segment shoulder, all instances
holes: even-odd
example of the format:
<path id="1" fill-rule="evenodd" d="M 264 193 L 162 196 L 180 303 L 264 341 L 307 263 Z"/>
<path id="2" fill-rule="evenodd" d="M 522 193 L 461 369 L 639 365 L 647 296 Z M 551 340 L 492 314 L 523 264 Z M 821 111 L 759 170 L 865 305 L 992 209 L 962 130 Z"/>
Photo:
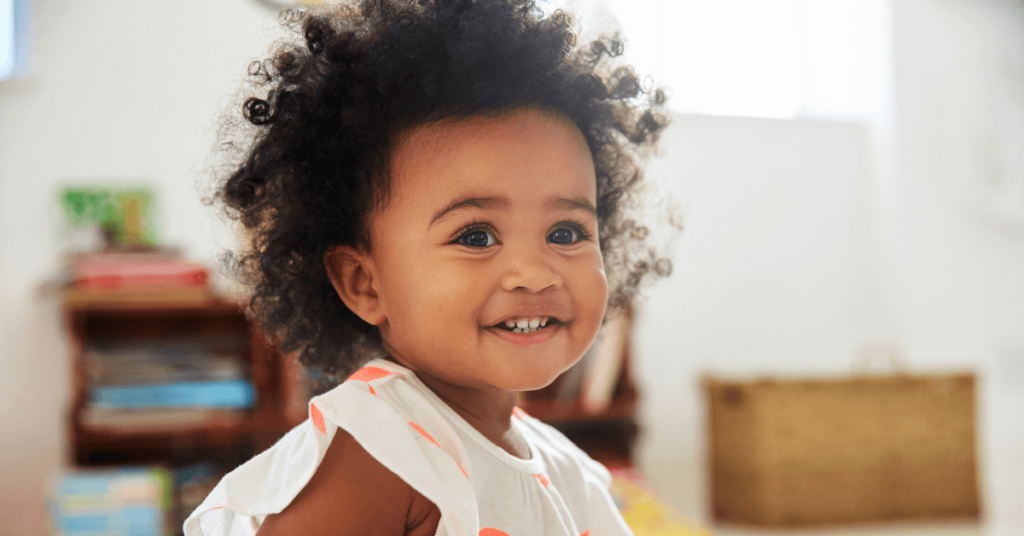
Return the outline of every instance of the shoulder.
<path id="1" fill-rule="evenodd" d="M 397 365 L 383 360 L 375 360 L 354 373 L 340 386 L 310 402 L 310 418 L 321 440 L 327 439 L 328 444 L 313 475 L 294 499 L 278 514 L 267 516 L 260 529 L 260 535 L 293 534 L 363 534 L 369 531 L 381 534 L 434 534 L 440 515 L 438 508 L 393 470 L 405 468 L 404 464 L 387 463 L 393 449 L 381 449 L 384 438 L 395 440 L 394 435 L 377 433 L 387 428 L 386 421 L 402 422 L 407 419 L 395 390 L 401 391 L 409 372 Z M 399 428 L 405 430 L 407 425 L 403 422 Z"/>
<path id="2" fill-rule="evenodd" d="M 466 465 L 456 445 L 450 445 L 446 424 L 434 418 L 434 411 L 418 392 L 413 374 L 397 365 L 378 360 L 367 365 L 336 388 L 310 400 L 309 418 L 268 449 L 225 476 L 203 503 L 186 519 L 185 532 L 188 536 L 212 536 L 228 534 L 254 534 L 264 521 L 270 523 L 262 534 L 316 532 L 318 525 L 302 526 L 318 516 L 334 532 L 338 532 L 333 516 L 343 514 L 358 520 L 358 514 L 367 513 L 377 518 L 391 515 L 385 510 L 374 510 L 372 504 L 340 500 L 344 493 L 358 493 L 365 501 L 381 495 L 406 506 L 406 518 L 397 519 L 414 527 L 437 517 L 439 509 L 449 521 L 445 525 L 472 523 L 473 515 L 472 487 L 460 465 Z M 343 504 L 362 504 L 359 512 L 341 512 L 318 513 L 327 504 Z M 366 493 L 367 486 L 373 486 L 379 493 Z"/>
<path id="3" fill-rule="evenodd" d="M 372 533 L 401 535 L 412 533 L 434 534 L 440 517 L 437 507 L 382 465 L 345 431 L 339 429 L 335 434 L 316 472 L 299 494 L 281 513 L 266 517 L 259 531 L 260 536 L 270 536 L 287 534 L 328 535 L 364 534 L 372 527 Z"/>

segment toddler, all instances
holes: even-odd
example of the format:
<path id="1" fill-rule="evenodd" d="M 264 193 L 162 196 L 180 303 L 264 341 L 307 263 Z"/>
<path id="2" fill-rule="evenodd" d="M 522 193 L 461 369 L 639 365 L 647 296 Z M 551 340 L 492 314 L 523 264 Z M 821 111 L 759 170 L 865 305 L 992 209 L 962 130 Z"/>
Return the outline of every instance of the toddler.
<path id="1" fill-rule="evenodd" d="M 185 523 L 186 535 L 297 535 L 604 536 L 631 534 L 609 495 L 610 474 L 558 432 L 515 408 L 518 392 L 543 388 L 576 362 L 592 344 L 607 313 L 630 305 L 644 281 L 669 272 L 669 261 L 646 243 L 647 232 L 635 217 L 642 162 L 668 121 L 662 92 L 644 88 L 630 67 L 615 65 L 623 44 L 612 36 L 578 46 L 569 16 L 559 11 L 545 18 L 531 0 L 365 0 L 361 4 L 287 13 L 283 22 L 303 38 L 278 45 L 268 60 L 252 64 L 249 72 L 258 94 L 243 103 L 244 118 L 221 146 L 240 155 L 217 197 L 248 231 L 248 248 L 235 258 L 235 268 L 253 286 L 251 309 L 284 351 L 298 351 L 309 374 L 335 386 L 309 401 L 309 418 L 273 446 L 227 475 Z"/>

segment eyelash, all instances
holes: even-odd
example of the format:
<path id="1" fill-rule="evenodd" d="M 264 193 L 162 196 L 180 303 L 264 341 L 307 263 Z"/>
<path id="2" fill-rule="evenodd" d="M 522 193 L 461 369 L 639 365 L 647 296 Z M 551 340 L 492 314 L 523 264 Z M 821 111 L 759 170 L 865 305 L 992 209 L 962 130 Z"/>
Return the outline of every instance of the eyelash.
<path id="1" fill-rule="evenodd" d="M 462 245 L 461 242 L 464 237 L 474 232 L 481 231 L 486 231 L 497 237 L 497 233 L 493 226 L 484 222 L 474 221 L 459 231 L 452 241 L 452 243 Z M 575 219 L 564 220 L 553 226 L 549 234 L 561 226 L 570 227 L 578 235 L 578 239 L 576 243 L 591 239 L 591 234 L 587 231 L 584 223 Z"/>
<path id="2" fill-rule="evenodd" d="M 591 239 L 591 235 L 586 229 L 586 225 L 581 221 L 573 219 L 569 219 L 558 223 L 552 228 L 551 233 L 560 226 L 570 227 L 577 233 L 579 238 L 577 243 Z"/>
<path id="3" fill-rule="evenodd" d="M 477 231 L 486 231 L 497 237 L 497 233 L 493 226 L 483 222 L 474 221 L 459 231 L 458 233 L 452 241 L 452 243 L 461 244 L 461 240 L 466 236 Z"/>

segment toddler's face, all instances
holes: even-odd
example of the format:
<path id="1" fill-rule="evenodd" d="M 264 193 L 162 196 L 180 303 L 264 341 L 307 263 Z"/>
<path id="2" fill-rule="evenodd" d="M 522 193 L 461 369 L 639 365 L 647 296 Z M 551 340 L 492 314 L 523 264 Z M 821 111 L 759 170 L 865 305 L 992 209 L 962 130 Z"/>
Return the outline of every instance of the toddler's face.
<path id="1" fill-rule="evenodd" d="M 583 136 L 569 120 L 533 109 L 522 109 L 494 118 L 479 118 L 422 125 L 411 130 L 398 145 L 393 156 L 391 201 L 371 221 L 372 261 L 377 273 L 376 288 L 384 318 L 380 326 L 386 348 L 395 359 L 415 370 L 454 385 L 521 391 L 543 387 L 578 360 L 595 338 L 603 317 L 608 290 L 597 235 L 595 173 L 592 158 Z"/>

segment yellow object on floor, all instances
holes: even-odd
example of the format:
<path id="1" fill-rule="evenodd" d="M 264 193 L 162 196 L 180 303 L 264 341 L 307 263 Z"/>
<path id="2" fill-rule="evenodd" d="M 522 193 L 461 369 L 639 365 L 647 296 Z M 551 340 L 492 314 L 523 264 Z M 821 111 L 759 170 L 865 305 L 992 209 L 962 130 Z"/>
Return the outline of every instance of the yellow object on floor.
<path id="1" fill-rule="evenodd" d="M 677 516 L 673 510 L 659 499 L 649 490 L 646 481 L 637 473 L 628 469 L 612 469 L 613 480 L 611 493 L 626 521 L 636 536 L 711 536 L 710 532 L 693 524 L 686 522 Z"/>

